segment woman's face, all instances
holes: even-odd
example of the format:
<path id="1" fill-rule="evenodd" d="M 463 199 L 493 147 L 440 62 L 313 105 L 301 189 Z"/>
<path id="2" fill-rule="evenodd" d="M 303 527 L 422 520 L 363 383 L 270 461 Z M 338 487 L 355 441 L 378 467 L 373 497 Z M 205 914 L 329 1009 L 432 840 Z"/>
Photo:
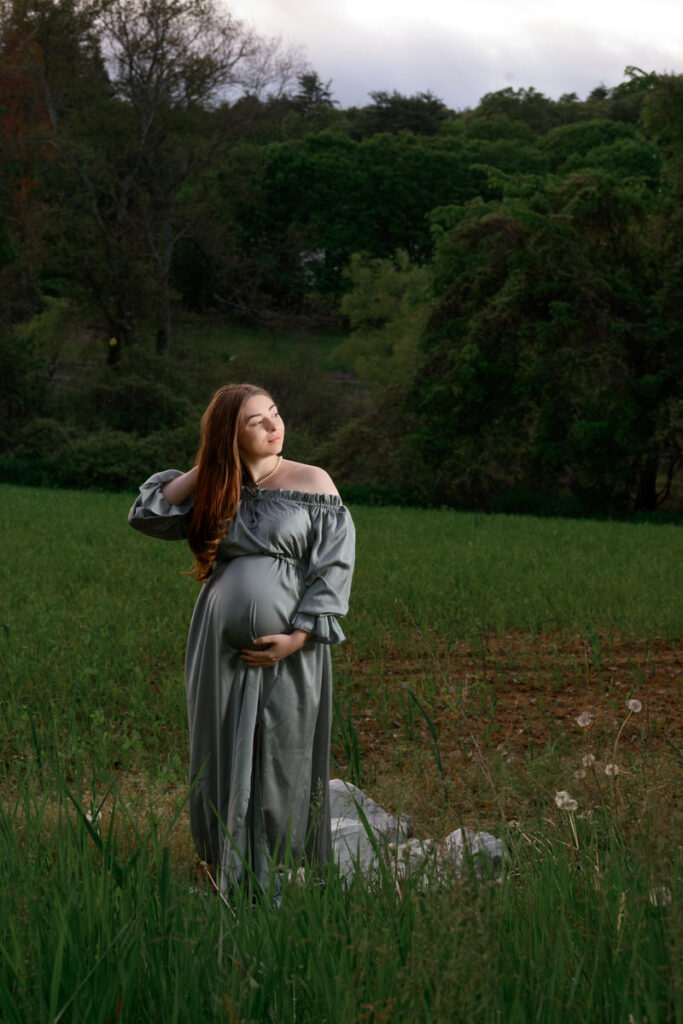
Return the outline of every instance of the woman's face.
<path id="1" fill-rule="evenodd" d="M 272 398 L 267 395 L 257 395 L 248 399 L 242 406 L 238 434 L 238 448 L 243 459 L 258 459 L 281 453 L 284 442 L 284 423 Z"/>

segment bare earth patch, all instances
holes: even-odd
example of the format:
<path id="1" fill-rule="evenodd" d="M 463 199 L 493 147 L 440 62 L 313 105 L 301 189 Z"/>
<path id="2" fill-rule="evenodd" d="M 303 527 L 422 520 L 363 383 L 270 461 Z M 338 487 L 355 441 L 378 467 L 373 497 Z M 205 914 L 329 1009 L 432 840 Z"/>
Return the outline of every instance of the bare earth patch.
<path id="1" fill-rule="evenodd" d="M 351 660 L 349 675 L 353 683 L 352 720 L 357 732 L 359 760 L 374 797 L 411 814 L 417 826 L 433 833 L 450 826 L 456 815 L 479 828 L 495 818 L 518 819 L 551 804 L 554 791 L 574 787 L 578 794 L 591 780 L 574 779 L 585 754 L 592 753 L 602 774 L 605 765 L 616 761 L 625 772 L 620 785 L 638 774 L 640 792 L 646 775 L 678 773 L 678 784 L 670 795 L 675 805 L 683 754 L 683 644 L 658 638 L 644 639 L 593 632 L 580 636 L 563 632 L 535 634 L 512 632 L 502 635 L 483 633 L 475 639 L 445 643 L 441 638 L 416 635 L 414 653 L 396 655 L 386 648 L 378 661 Z M 337 743 L 334 753 L 340 768 L 348 761 L 348 751 Z M 643 704 L 640 713 L 628 715 L 627 701 L 634 698 Z M 590 725 L 583 728 L 576 722 L 582 712 L 590 712 Z"/>
<path id="2" fill-rule="evenodd" d="M 332 774 L 358 783 L 389 811 L 411 815 L 417 835 L 439 837 L 462 825 L 501 833 L 506 824 L 562 823 L 554 798 L 557 791 L 570 790 L 584 815 L 607 801 L 633 829 L 647 827 L 650 819 L 664 844 L 683 834 L 683 644 L 658 638 L 645 639 L 591 632 L 581 636 L 561 632 L 536 634 L 513 632 L 447 642 L 437 636 L 415 634 L 413 650 L 397 652 L 388 639 L 372 660 L 359 658 L 350 644 L 336 663 L 347 684 L 336 693 L 346 737 L 337 720 L 333 728 Z M 112 793 L 80 794 L 87 815 L 102 814 L 95 826 L 104 838 L 113 827 L 124 850 L 151 833 L 171 848 L 178 869 L 189 871 L 205 884 L 190 841 L 186 781 L 151 779 L 144 773 L 118 774 Z M 49 802 L 42 812 L 45 827 L 56 825 L 60 810 Z M 15 806 L 13 821 L 22 834 L 24 812 Z M 604 765 L 619 764 L 618 777 L 605 776 Z M 627 701 L 638 700 L 643 709 L 629 715 Z M 597 763 L 584 772 L 583 758 L 590 753 Z M 583 728 L 576 720 L 589 711 L 590 724 Z M 70 819 L 78 817 L 72 805 L 66 806 Z"/>

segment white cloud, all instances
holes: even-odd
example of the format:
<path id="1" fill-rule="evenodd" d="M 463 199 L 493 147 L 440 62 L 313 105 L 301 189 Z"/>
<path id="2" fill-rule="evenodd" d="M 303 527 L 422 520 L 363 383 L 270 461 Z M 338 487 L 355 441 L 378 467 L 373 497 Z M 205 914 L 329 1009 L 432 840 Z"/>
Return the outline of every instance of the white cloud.
<path id="1" fill-rule="evenodd" d="M 599 83 L 613 85 L 622 80 L 624 67 L 632 64 L 648 70 L 683 71 L 683 4 L 678 0 L 651 0 L 647 5 L 615 3 L 605 0 L 575 0 L 571 5 L 555 0 L 481 0 L 476 4 L 458 4 L 448 0 L 391 0 L 236 0 L 228 6 L 265 35 L 280 35 L 288 41 L 304 45 L 310 63 L 323 80 L 332 79 L 333 94 L 343 106 L 366 104 L 370 90 L 397 90 L 406 94 L 430 90 L 455 109 L 474 105 L 484 93 L 507 87 L 531 87 L 556 98 L 565 91 L 584 96 Z"/>

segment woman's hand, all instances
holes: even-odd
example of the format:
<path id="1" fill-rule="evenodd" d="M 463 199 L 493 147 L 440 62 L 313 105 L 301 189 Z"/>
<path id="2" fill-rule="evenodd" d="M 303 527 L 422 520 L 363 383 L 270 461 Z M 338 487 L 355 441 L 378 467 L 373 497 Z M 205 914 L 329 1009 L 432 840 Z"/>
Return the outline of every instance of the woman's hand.
<path id="1" fill-rule="evenodd" d="M 279 661 L 303 647 L 311 634 L 303 630 L 295 629 L 292 633 L 271 635 L 257 638 L 253 641 L 254 645 L 268 645 L 261 650 L 243 649 L 240 656 L 249 666 L 272 667 Z"/>

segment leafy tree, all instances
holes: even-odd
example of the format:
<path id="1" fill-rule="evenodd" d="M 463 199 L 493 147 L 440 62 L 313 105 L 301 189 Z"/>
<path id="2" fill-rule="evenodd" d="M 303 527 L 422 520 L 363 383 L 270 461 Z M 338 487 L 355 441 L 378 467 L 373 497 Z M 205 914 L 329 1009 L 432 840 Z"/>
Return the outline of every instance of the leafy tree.
<path id="1" fill-rule="evenodd" d="M 486 505 L 497 492 L 527 488 L 560 494 L 567 489 L 593 508 L 656 507 L 658 475 L 673 473 L 681 455 L 676 446 L 676 417 L 680 402 L 681 356 L 673 335 L 680 335 L 683 323 L 665 323 L 661 307 L 661 275 L 645 192 L 599 171 L 589 170 L 559 179 L 509 181 L 504 200 L 443 210 L 435 216 L 440 235 L 435 268 L 438 302 L 424 339 L 421 384 L 411 399 L 424 427 L 415 441 L 421 458 L 433 465 L 439 499 Z M 451 425 L 446 438 L 437 426 L 441 421 Z"/>
<path id="2" fill-rule="evenodd" d="M 29 11 L 25 3 L 4 3 L 0 23 L 0 155 L 1 164 L 0 190 L 17 256 L 16 260 L 2 275 L 5 311 L 13 320 L 31 315 L 39 307 L 45 268 L 50 258 L 49 232 L 51 211 L 47 179 L 58 160 L 50 127 L 50 113 L 45 103 L 43 81 L 36 78 L 32 67 L 41 54 L 36 37 L 46 33 L 53 37 L 65 36 L 60 46 L 53 46 L 49 56 L 49 88 L 68 104 L 74 105 L 69 93 L 86 79 L 97 81 L 101 71 L 85 31 L 86 19 L 80 17 L 71 5 L 47 5 L 41 15 Z M 83 36 L 82 45 L 74 45 L 73 38 L 79 31 Z M 44 61 L 44 78 L 48 72 Z"/>
<path id="3" fill-rule="evenodd" d="M 586 120 L 568 125 L 564 125 L 551 129 L 544 137 L 540 144 L 543 151 L 548 155 L 551 171 L 561 170 L 569 159 L 585 156 L 599 146 L 607 146 L 624 139 L 634 139 L 637 134 L 636 127 L 603 118 Z"/>
<path id="4" fill-rule="evenodd" d="M 418 427 L 406 405 L 406 399 L 415 383 L 419 365 L 419 344 L 432 310 L 432 270 L 410 262 L 405 252 L 398 252 L 391 258 L 371 259 L 357 255 L 353 257 L 347 274 L 351 288 L 342 301 L 342 308 L 352 328 L 352 335 L 335 352 L 335 357 L 354 370 L 369 398 L 361 414 L 348 419 L 321 451 L 321 456 L 338 477 L 363 488 L 365 494 L 392 500 L 422 500 L 430 493 L 424 489 L 422 467 L 413 460 L 406 439 Z"/>
<path id="5" fill-rule="evenodd" d="M 397 252 L 392 259 L 371 259 L 357 255 L 353 257 L 347 275 L 352 289 L 342 298 L 341 307 L 352 329 L 352 337 L 337 349 L 336 355 L 346 365 L 350 365 L 364 384 L 373 385 L 376 398 L 388 387 L 394 392 L 407 393 L 413 381 L 417 365 L 418 342 L 427 324 L 431 308 L 431 270 L 411 262 L 405 252 Z"/>
<path id="6" fill-rule="evenodd" d="M 665 174 L 674 191 L 676 198 L 680 199 L 683 195 L 683 75 L 660 75 L 653 81 L 650 75 L 646 80 L 647 85 L 642 112 L 642 125 L 644 130 L 660 148 L 665 162 Z"/>
<path id="7" fill-rule="evenodd" d="M 601 85 L 592 90 L 584 105 L 590 118 L 604 118 L 617 122 L 622 122 L 636 125 L 639 120 L 645 93 L 652 85 L 656 77 L 653 73 L 648 75 L 634 67 L 626 67 L 625 72 L 627 80 L 616 87 L 611 88 Z"/>
<path id="8" fill-rule="evenodd" d="M 297 76 L 298 90 L 291 98 L 291 103 L 293 107 L 302 113 L 307 113 L 313 109 L 321 107 L 332 108 L 335 104 L 331 90 L 331 79 L 324 83 L 315 71 L 303 72 Z"/>
<path id="9" fill-rule="evenodd" d="M 584 167 L 601 168 L 614 175 L 620 175 L 624 178 L 639 178 L 655 190 L 661 188 L 662 170 L 662 162 L 661 155 L 657 149 L 642 139 L 623 139 L 610 145 L 598 146 L 584 156 L 576 155 L 568 158 L 562 169 L 568 172 Z"/>
<path id="10" fill-rule="evenodd" d="M 646 94 L 643 101 L 641 123 L 644 131 L 658 147 L 663 159 L 663 180 L 668 187 L 662 189 L 662 203 L 653 227 L 658 249 L 660 285 L 657 297 L 658 326 L 668 351 L 672 353 L 671 372 L 682 377 L 681 343 L 683 319 L 683 291 L 680 284 L 683 279 L 683 75 L 659 75 L 653 83 L 651 76 L 646 82 Z M 683 402 L 678 389 L 669 400 L 666 414 L 659 427 L 658 444 L 667 449 L 669 470 L 667 484 L 670 488 L 675 469 L 679 466 L 683 455 Z M 656 479 L 657 467 L 654 452 L 650 464 L 650 477 Z M 654 489 L 650 483 L 649 494 Z"/>
<path id="11" fill-rule="evenodd" d="M 214 159 L 221 147 L 220 122 L 211 116 L 213 106 L 232 90 L 258 93 L 269 87 L 281 90 L 301 67 L 296 57 L 261 39 L 209 0 L 13 0 L 12 13 L 4 27 L 3 46 L 6 53 L 11 40 L 15 57 L 44 111 L 49 142 L 58 155 L 48 175 L 56 230 L 54 241 L 66 274 L 92 295 L 106 317 L 110 332 L 124 341 L 135 337 L 135 312 L 147 300 L 156 304 L 158 350 L 167 349 L 171 331 L 169 275 L 175 246 L 187 233 L 197 213 L 195 181 Z M 78 235 L 78 246 L 68 243 Z"/>
<path id="12" fill-rule="evenodd" d="M 504 116 L 513 121 L 520 121 L 526 124 L 536 133 L 544 133 L 561 122 L 565 106 L 574 115 L 573 104 L 558 105 L 532 87 L 516 89 L 508 87 L 501 90 L 484 95 L 476 108 L 467 115 L 468 119 L 488 119 L 493 116 Z"/>
<path id="13" fill-rule="evenodd" d="M 261 252 L 263 262 L 271 268 L 269 295 L 284 306 L 297 307 L 306 293 L 317 292 L 334 300 L 345 291 L 343 274 L 353 253 L 363 252 L 372 257 L 392 257 L 396 250 L 405 250 L 417 263 L 428 259 L 433 248 L 427 215 L 435 203 L 468 200 L 487 184 L 484 172 L 469 168 L 466 147 L 460 138 L 415 136 L 408 133 L 375 135 L 358 142 L 340 133 L 326 132 L 268 147 L 254 204 L 240 219 L 247 257 Z"/>
<path id="14" fill-rule="evenodd" d="M 386 91 L 375 91 L 370 93 L 373 103 L 356 111 L 353 116 L 351 131 L 353 137 L 359 139 L 376 134 L 385 133 L 394 134 L 405 131 L 418 135 L 436 135 L 448 119 L 453 116 L 444 103 L 429 91 L 406 96 L 394 90 L 390 93 Z"/>

